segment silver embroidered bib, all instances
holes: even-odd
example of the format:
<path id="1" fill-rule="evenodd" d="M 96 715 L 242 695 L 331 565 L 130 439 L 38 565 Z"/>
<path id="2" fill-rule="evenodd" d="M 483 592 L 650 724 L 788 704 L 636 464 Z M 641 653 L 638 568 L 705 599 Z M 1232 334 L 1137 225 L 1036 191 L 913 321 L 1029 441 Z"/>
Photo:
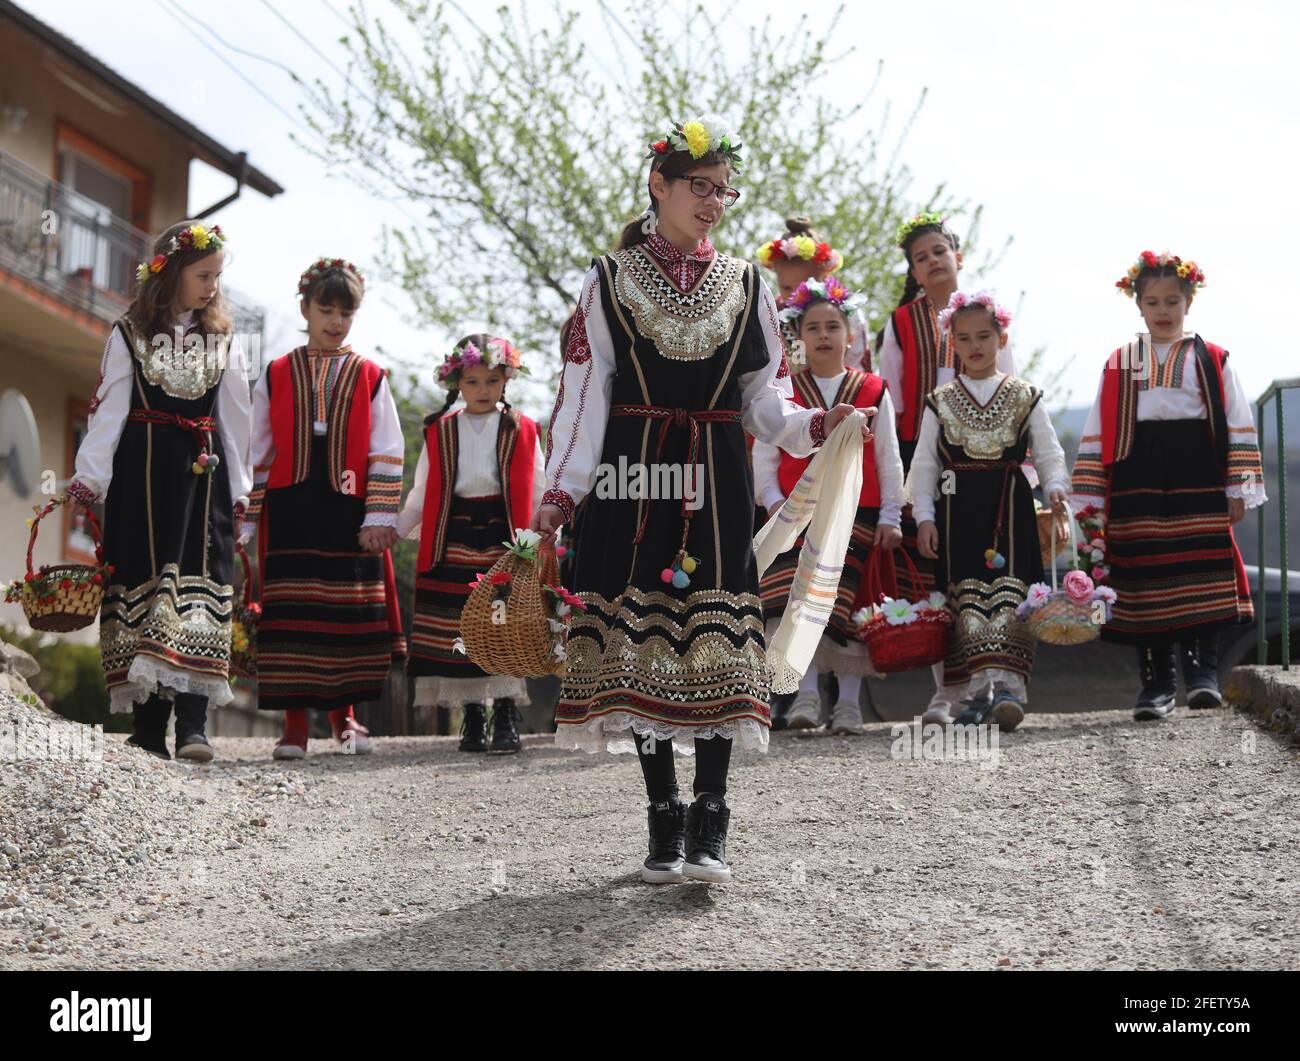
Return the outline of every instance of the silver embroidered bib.
<path id="1" fill-rule="evenodd" d="M 199 399 L 220 380 L 229 347 L 229 338 L 225 336 L 208 337 L 193 333 L 177 344 L 175 331 L 168 333 L 165 342 L 155 344 L 136 333 L 135 329 L 126 324 L 124 331 L 129 336 L 143 375 L 147 382 L 160 388 L 171 397 L 187 400 Z"/>
<path id="2" fill-rule="evenodd" d="M 686 361 L 708 358 L 731 336 L 737 316 L 745 301 L 742 279 L 747 265 L 741 260 L 718 253 L 692 291 L 682 293 L 653 262 L 649 253 L 638 246 L 611 255 L 617 266 L 614 293 L 620 303 L 630 311 L 638 331 L 654 344 L 663 357 Z"/>

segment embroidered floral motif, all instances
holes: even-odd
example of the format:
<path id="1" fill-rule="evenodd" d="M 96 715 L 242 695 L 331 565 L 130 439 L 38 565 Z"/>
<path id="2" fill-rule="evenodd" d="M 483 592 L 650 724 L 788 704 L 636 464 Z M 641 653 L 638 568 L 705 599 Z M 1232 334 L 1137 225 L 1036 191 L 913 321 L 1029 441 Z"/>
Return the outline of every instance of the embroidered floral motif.
<path id="1" fill-rule="evenodd" d="M 1006 376 L 987 405 L 981 406 L 962 383 L 959 377 L 936 389 L 930 399 L 936 408 L 946 438 L 973 458 L 992 459 L 1000 457 L 1003 451 L 1015 445 L 1024 423 L 1040 393 L 1028 383 L 1015 377 Z"/>
<path id="2" fill-rule="evenodd" d="M 711 356 L 732 333 L 736 319 L 745 301 L 742 279 L 748 266 L 744 261 L 723 255 L 716 255 L 694 288 L 684 292 L 678 289 L 646 250 L 637 246 L 613 253 L 612 258 L 616 266 L 615 296 L 632 314 L 638 331 L 652 341 L 663 356 L 673 360 L 701 360 Z"/>
<path id="3" fill-rule="evenodd" d="M 199 399 L 220 381 L 230 337 L 218 336 L 215 346 L 209 344 L 201 334 L 190 333 L 178 344 L 174 333 L 158 344 L 148 342 L 122 321 L 123 333 L 134 351 L 146 381 L 160 388 L 171 397 L 189 400 Z"/>
<path id="4" fill-rule="evenodd" d="M 595 291 L 594 283 L 588 290 L 587 297 L 576 307 L 564 353 L 564 361 L 575 364 L 583 364 L 591 358 L 591 349 L 586 328 L 586 320 Z"/>

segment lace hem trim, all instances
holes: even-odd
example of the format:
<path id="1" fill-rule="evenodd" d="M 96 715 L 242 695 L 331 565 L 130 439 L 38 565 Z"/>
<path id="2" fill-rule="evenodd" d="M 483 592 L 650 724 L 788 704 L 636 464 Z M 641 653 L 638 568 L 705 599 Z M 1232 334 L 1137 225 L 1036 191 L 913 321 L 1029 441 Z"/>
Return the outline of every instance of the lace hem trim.
<path id="1" fill-rule="evenodd" d="M 491 675 L 483 678 L 449 678 L 438 676 L 420 676 L 416 678 L 413 702 L 415 707 L 452 706 L 462 706 L 468 703 L 482 703 L 487 699 L 513 698 L 517 706 L 522 707 L 530 703 L 525 682 L 521 679 L 509 676 Z"/>
<path id="2" fill-rule="evenodd" d="M 168 697 L 177 693 L 190 693 L 206 696 L 210 707 L 219 707 L 233 700 L 233 692 L 227 680 L 183 670 L 147 656 L 136 656 L 129 669 L 126 682 L 110 689 L 110 710 L 113 714 L 130 712 L 135 704 L 147 701 L 151 695 L 157 693 Z"/>
<path id="3" fill-rule="evenodd" d="M 646 718 L 626 712 L 617 711 L 579 724 L 558 724 L 553 743 L 559 749 L 584 751 L 592 753 L 603 750 L 615 754 L 636 754 L 635 737 L 654 736 L 656 740 L 672 740 L 676 753 L 687 756 L 694 756 L 694 740 L 718 737 L 733 740 L 736 750 L 754 749 L 766 753 L 769 743 L 769 728 L 756 720 L 746 718 L 699 726 L 679 726 Z"/>

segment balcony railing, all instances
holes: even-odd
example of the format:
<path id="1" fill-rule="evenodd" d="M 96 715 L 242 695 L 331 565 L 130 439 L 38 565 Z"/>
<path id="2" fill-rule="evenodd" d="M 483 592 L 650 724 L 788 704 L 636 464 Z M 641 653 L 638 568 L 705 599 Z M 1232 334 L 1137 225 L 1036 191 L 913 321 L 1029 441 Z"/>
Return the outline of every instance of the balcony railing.
<path id="1" fill-rule="evenodd" d="M 127 307 L 134 289 L 136 265 L 149 256 L 150 237 L 97 203 L 45 175 L 6 152 L 0 150 L 0 265 L 63 301 L 112 323 Z M 245 336 L 263 333 L 264 315 L 260 308 L 226 289 L 237 332 Z"/>

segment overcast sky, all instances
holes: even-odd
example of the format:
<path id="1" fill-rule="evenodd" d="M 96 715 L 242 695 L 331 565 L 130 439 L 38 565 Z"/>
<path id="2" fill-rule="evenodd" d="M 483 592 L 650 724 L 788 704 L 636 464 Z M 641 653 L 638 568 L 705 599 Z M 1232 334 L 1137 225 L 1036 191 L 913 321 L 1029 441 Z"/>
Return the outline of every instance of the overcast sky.
<path id="1" fill-rule="evenodd" d="M 1073 406 L 1091 403 L 1104 356 L 1141 326 L 1135 307 L 1111 286 L 1142 249 L 1169 250 L 1200 262 L 1208 280 L 1188 324 L 1228 349 L 1252 399 L 1275 377 L 1300 375 L 1300 343 L 1283 338 L 1276 313 L 1291 324 L 1299 230 L 1296 207 L 1300 104 L 1295 47 L 1300 31 L 1296 5 L 1279 2 L 1154 2 L 1119 5 L 989 2 L 895 3 L 852 2 L 834 30 L 835 41 L 857 45 L 860 57 L 828 87 L 847 98 L 864 87 L 853 79 L 885 59 L 883 94 L 907 109 L 924 87 L 930 93 L 905 152 L 919 193 L 944 179 L 954 194 L 983 204 L 986 243 L 1015 238 L 997 270 L 966 285 L 994 287 L 1009 305 L 1025 297 L 1013 334 L 1019 348 L 1046 345 L 1050 365 L 1069 365 L 1063 382 Z M 372 263 L 383 222 L 404 223 L 404 216 L 327 173 L 288 138 L 293 125 L 209 53 L 154 0 L 106 6 L 101 0 L 19 0 L 25 7 L 230 147 L 243 150 L 288 190 L 274 201 L 251 192 L 216 216 L 232 237 L 231 284 L 268 307 L 268 337 L 286 349 L 294 344 L 296 275 L 319 252 Z M 306 76 L 334 79 L 332 71 L 259 0 L 230 0 L 222 4 L 177 1 L 230 43 L 276 59 Z M 408 365 L 426 364 L 448 337 L 408 325 L 401 293 L 380 283 L 360 315 L 352 339 L 363 352 L 380 343 Z M 345 0 L 272 0 L 313 44 L 342 67 Z M 214 43 L 224 56 L 293 114 L 299 91 L 281 71 Z M 739 27 L 804 5 L 742 0 L 732 5 L 729 24 Z M 230 181 L 196 166 L 190 208 L 197 209 L 226 194 Z M 593 46 L 600 47 L 602 21 L 584 19 Z M 571 7 L 594 12 L 596 0 L 576 0 Z M 629 213 L 639 201 L 638 189 L 629 189 Z M 384 0 L 371 0 L 372 13 L 386 11 Z M 665 39 L 681 24 L 668 18 Z"/>

